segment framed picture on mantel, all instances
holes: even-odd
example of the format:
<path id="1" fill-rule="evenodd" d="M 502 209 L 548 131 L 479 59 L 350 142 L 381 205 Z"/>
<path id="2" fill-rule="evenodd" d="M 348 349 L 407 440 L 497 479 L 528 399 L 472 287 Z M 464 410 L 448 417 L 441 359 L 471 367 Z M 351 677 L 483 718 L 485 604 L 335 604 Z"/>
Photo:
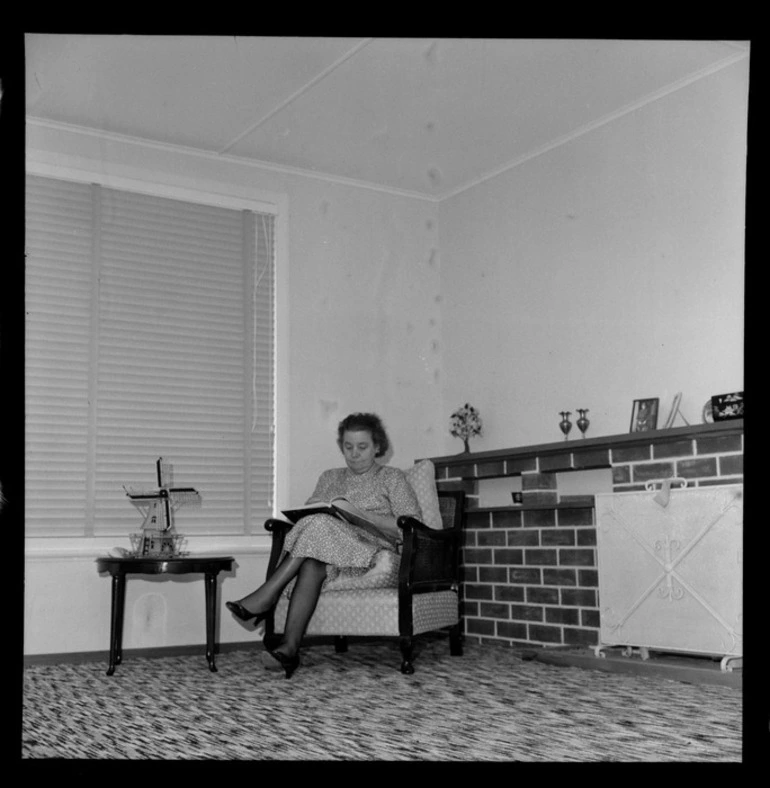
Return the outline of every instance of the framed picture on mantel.
<path id="1" fill-rule="evenodd" d="M 642 399 L 634 400 L 631 418 L 630 432 L 645 432 L 657 429 L 657 425 L 659 406 L 659 398 L 652 399 Z"/>

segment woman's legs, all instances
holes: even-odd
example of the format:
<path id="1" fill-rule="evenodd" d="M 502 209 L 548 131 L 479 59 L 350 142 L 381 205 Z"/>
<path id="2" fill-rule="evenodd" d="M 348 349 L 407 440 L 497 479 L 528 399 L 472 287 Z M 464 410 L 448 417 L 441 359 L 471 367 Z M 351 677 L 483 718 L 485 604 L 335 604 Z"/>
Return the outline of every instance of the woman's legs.
<path id="1" fill-rule="evenodd" d="M 280 563 L 272 575 L 258 588 L 238 601 L 247 610 L 252 613 L 258 613 L 265 612 L 275 605 L 281 593 L 288 583 L 299 573 L 302 566 L 308 560 L 304 557 L 294 557 L 287 555 Z"/>
<path id="2" fill-rule="evenodd" d="M 292 592 L 286 619 L 283 636 L 279 645 L 273 650 L 278 651 L 287 656 L 292 657 L 298 652 L 303 637 L 316 606 L 326 574 L 326 563 L 312 558 L 305 558 L 297 574 L 297 580 Z"/>

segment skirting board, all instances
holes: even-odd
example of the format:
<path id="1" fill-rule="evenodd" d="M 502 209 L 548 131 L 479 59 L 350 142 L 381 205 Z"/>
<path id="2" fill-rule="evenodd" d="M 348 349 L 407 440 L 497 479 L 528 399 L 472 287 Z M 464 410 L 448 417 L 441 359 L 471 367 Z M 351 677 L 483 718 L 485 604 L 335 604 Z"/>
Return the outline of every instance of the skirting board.
<path id="1" fill-rule="evenodd" d="M 529 651 L 522 658 L 533 659 L 549 664 L 568 667 L 577 667 L 612 672 L 628 673 L 694 683 L 722 685 L 742 689 L 742 670 L 722 671 L 720 662 L 705 658 L 651 652 L 649 659 L 644 660 L 638 655 L 627 656 L 609 651 L 604 657 L 596 657 L 592 650 L 571 647 L 562 649 L 543 648 Z"/>
<path id="2" fill-rule="evenodd" d="M 25 654 L 23 658 L 24 666 L 96 662 L 109 663 L 109 650 L 102 651 L 72 652 L 37 654 Z M 200 655 L 205 660 L 206 644 L 193 645 L 186 645 L 128 649 L 123 649 L 123 663 L 132 658 L 143 657 L 149 658 Z M 217 643 L 215 649 L 215 655 L 237 651 L 252 650 L 260 651 L 265 648 L 261 639 L 239 642 Z M 304 646 L 319 645 L 333 646 L 334 638 L 330 636 L 307 637 L 303 642 Z M 372 637 L 348 637 L 349 643 L 376 641 L 382 638 Z M 427 633 L 419 637 L 426 639 L 446 633 Z"/>
<path id="3" fill-rule="evenodd" d="M 52 653 L 31 655 L 24 655 L 24 666 L 95 662 L 109 663 L 109 650 L 99 651 Z M 123 662 L 135 657 L 149 657 L 147 658 L 199 655 L 205 660 L 206 645 L 185 645 L 145 648 L 123 649 Z M 254 641 L 217 644 L 215 650 L 216 654 L 252 649 L 261 650 L 263 646 L 261 641 Z"/>

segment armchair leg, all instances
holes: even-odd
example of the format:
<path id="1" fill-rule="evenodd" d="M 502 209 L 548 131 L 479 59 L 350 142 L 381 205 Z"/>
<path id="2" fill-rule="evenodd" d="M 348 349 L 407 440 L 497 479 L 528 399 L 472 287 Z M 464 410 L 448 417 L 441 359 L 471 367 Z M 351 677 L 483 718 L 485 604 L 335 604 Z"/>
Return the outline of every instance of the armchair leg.
<path id="1" fill-rule="evenodd" d="M 404 674 L 414 674 L 414 668 L 412 663 L 413 651 L 413 637 L 405 636 L 400 637 L 400 648 L 402 656 L 401 672 Z"/>
<path id="2" fill-rule="evenodd" d="M 455 656 L 462 656 L 463 652 L 461 623 L 459 621 L 457 624 L 452 626 L 450 630 L 449 640 L 450 648 L 450 655 Z"/>
<path id="3" fill-rule="evenodd" d="M 336 636 L 334 640 L 335 653 L 343 653 L 347 652 L 348 648 L 348 642 L 346 636 Z"/>

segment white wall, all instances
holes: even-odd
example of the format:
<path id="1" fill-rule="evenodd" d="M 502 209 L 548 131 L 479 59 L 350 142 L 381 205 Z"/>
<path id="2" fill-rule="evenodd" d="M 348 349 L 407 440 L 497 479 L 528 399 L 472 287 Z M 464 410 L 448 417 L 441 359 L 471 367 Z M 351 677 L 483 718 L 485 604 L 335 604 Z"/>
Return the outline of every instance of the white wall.
<path id="1" fill-rule="evenodd" d="M 743 61 L 635 110 L 440 204 L 443 314 L 444 412 L 468 401 L 479 407 L 487 429 L 471 449 L 493 449 L 561 440 L 559 411 L 589 408 L 590 437 L 628 432 L 633 398 L 661 397 L 662 420 L 676 391 L 683 391 L 682 410 L 689 423 L 700 423 L 702 406 L 714 394 L 742 390 L 745 179 L 748 63 Z M 446 454 L 459 450 L 459 441 L 445 437 Z"/>
<path id="2" fill-rule="evenodd" d="M 141 144 L 122 138 L 80 133 L 68 126 L 28 124 L 28 160 L 43 168 L 47 166 L 99 172 L 103 178 L 146 179 L 172 187 L 212 192 L 232 200 L 272 200 L 284 204 L 285 240 L 279 249 L 278 292 L 278 373 L 279 483 L 289 485 L 279 490 L 279 504 L 296 502 L 297 495 L 307 497 L 307 472 L 314 481 L 319 471 L 341 460 L 336 444 L 336 423 L 351 410 L 374 410 L 384 418 L 394 444 L 393 464 L 409 465 L 415 457 L 438 453 L 440 446 L 440 350 L 441 318 L 437 204 L 432 200 L 255 166 L 228 157 L 204 156 L 168 146 Z"/>
<path id="3" fill-rule="evenodd" d="M 109 182 L 150 180 L 170 188 L 215 192 L 230 201 L 262 200 L 280 205 L 278 292 L 278 507 L 306 500 L 321 469 L 342 463 L 336 444 L 336 424 L 353 410 L 375 411 L 384 418 L 394 445 L 391 463 L 406 468 L 416 457 L 441 453 L 440 291 L 436 202 L 416 197 L 263 168 L 162 146 L 141 145 L 129 140 L 83 133 L 70 128 L 29 123 L 27 159 L 38 171 L 65 169 L 83 176 L 95 174 Z M 111 583 L 97 575 L 93 559 L 114 545 L 115 540 L 27 539 L 24 648 L 26 655 L 107 649 Z M 202 643 L 203 582 L 158 581 L 128 580 L 124 649 Z M 238 599 L 264 579 L 269 542 L 266 534 L 238 539 L 190 538 L 189 550 L 235 556 L 239 565 L 234 577 L 223 577 L 221 597 Z M 221 642 L 233 642 L 252 638 L 227 614 L 221 621 Z"/>
<path id="4" fill-rule="evenodd" d="M 436 203 L 403 198 L 311 180 L 291 194 L 292 239 L 289 290 L 288 411 L 291 421 L 291 455 L 290 496 L 295 502 L 304 500 L 321 470 L 343 463 L 336 442 L 336 424 L 352 411 L 374 411 L 383 417 L 393 444 L 392 464 L 407 468 L 416 457 L 438 452 L 441 447 L 440 393 L 441 389 L 440 336 L 441 330 L 437 214 Z"/>

